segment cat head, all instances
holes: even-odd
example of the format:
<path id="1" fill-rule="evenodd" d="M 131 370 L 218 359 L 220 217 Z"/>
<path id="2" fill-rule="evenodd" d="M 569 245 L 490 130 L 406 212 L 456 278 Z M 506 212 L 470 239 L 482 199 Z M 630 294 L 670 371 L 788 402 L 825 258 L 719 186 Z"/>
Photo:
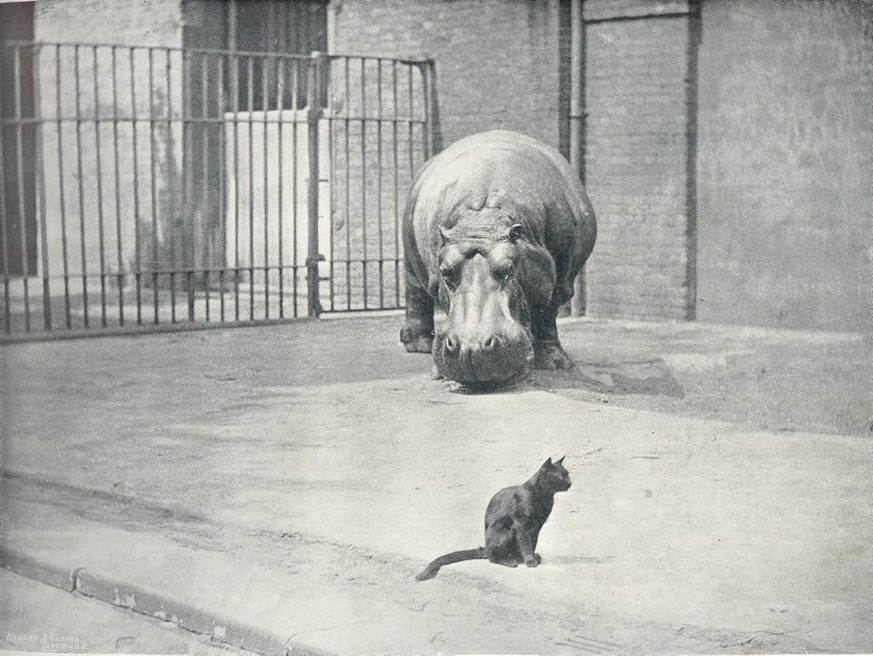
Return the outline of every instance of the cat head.
<path id="1" fill-rule="evenodd" d="M 553 463 L 551 457 L 546 460 L 541 467 L 538 473 L 538 482 L 545 487 L 551 490 L 558 491 L 567 491 L 571 486 L 571 480 L 567 469 L 563 466 L 564 456 Z"/>

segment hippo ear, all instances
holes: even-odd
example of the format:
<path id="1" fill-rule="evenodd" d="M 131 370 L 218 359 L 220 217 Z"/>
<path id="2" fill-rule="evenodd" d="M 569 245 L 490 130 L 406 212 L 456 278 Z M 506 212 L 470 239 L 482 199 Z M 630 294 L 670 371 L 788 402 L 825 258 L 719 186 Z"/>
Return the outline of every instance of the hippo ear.
<path id="1" fill-rule="evenodd" d="M 510 241 L 514 242 L 518 240 L 522 235 L 524 230 L 524 226 L 520 223 L 516 223 L 511 226 L 509 232 L 509 237 Z"/>

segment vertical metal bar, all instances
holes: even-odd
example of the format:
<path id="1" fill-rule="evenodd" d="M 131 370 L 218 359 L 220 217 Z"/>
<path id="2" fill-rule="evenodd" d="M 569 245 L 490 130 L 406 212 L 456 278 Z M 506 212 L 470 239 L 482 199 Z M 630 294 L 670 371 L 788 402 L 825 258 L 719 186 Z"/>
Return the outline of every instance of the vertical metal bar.
<path id="1" fill-rule="evenodd" d="M 249 319 L 254 321 L 255 274 L 254 261 L 254 172 L 253 152 L 254 150 L 253 127 L 254 97 L 254 56 L 249 55 L 248 59 L 247 74 L 248 148 L 249 216 L 249 310 Z"/>
<path id="2" fill-rule="evenodd" d="M 430 147 L 429 156 L 432 157 L 443 150 L 443 139 L 440 125 L 439 114 L 439 108 L 437 96 L 436 61 L 431 58 L 427 60 L 429 99 L 427 109 L 428 131 L 430 142 Z"/>
<path id="3" fill-rule="evenodd" d="M 182 248 L 186 272 L 186 292 L 188 311 L 188 321 L 192 323 L 195 319 L 194 271 L 197 260 L 196 253 L 196 225 L 195 198 L 192 157 L 195 119 L 193 110 L 195 90 L 192 83 L 192 72 L 193 68 L 191 56 L 188 51 L 182 51 L 182 68 L 180 76 L 182 88 L 182 118 L 181 125 L 183 133 L 182 146 L 183 194 L 182 206 L 185 215 L 182 220 L 183 232 L 187 237 L 187 248 Z"/>
<path id="4" fill-rule="evenodd" d="M 686 130 L 686 255 L 686 320 L 693 320 L 697 319 L 697 297 L 698 293 L 697 266 L 697 155 L 698 121 L 698 63 L 701 32 L 701 21 L 700 0 L 690 0 L 687 21 Z"/>
<path id="5" fill-rule="evenodd" d="M 284 104 L 286 61 L 283 57 L 277 61 L 277 73 L 276 106 L 278 121 L 277 148 L 278 152 L 277 179 L 278 251 L 278 273 L 279 293 L 278 310 L 279 318 L 284 318 L 284 241 L 283 226 L 284 222 L 283 209 L 283 188 L 284 184 L 283 165 L 284 156 L 283 133 L 283 127 L 284 123 L 282 114 Z"/>
<path id="6" fill-rule="evenodd" d="M 115 189 L 116 231 L 117 265 L 117 272 L 116 276 L 118 292 L 119 325 L 124 327 L 124 266 L 122 250 L 121 205 L 120 182 L 119 150 L 118 143 L 118 123 L 119 119 L 118 112 L 117 55 L 117 46 L 113 45 L 111 49 L 112 75 L 113 132 L 114 177 Z"/>
<path id="7" fill-rule="evenodd" d="M 184 249 L 184 225 L 182 235 L 177 234 L 179 224 L 171 219 L 166 227 L 167 238 L 164 247 L 164 253 L 168 260 L 169 268 L 168 279 L 170 291 L 170 321 L 173 325 L 177 322 L 176 311 L 176 277 L 180 263 L 177 253 L 178 248 Z M 166 115 L 165 120 L 168 166 L 170 157 L 174 157 L 175 153 L 170 151 L 169 144 L 174 143 L 173 134 L 173 118 L 171 94 L 172 52 L 168 49 L 165 53 L 165 77 L 167 90 Z M 184 123 L 185 117 L 183 112 L 181 118 L 182 137 L 184 141 Z M 158 290 L 159 276 L 155 275 L 154 289 Z M 155 222 L 153 232 L 155 237 L 158 232 L 158 226 Z M 158 297 L 155 295 L 155 304 L 157 312 Z M 156 160 L 153 151 L 152 160 L 153 167 Z M 181 175 L 183 179 L 186 174 L 183 168 Z M 172 188 L 175 194 L 176 188 L 174 184 Z M 155 266 L 159 265 L 155 256 Z M 181 73 L 179 79 L 184 79 Z M 155 193 L 153 183 L 153 194 Z M 184 191 L 184 181 L 182 185 Z"/>
<path id="8" fill-rule="evenodd" d="M 334 209 L 336 205 L 336 137 L 335 132 L 336 125 L 333 116 L 326 117 L 328 127 L 329 169 L 328 183 L 329 189 L 329 245 L 330 254 L 329 267 L 329 299 L 331 312 L 335 309 L 335 264 L 336 256 L 334 229 Z M 333 73 L 335 60 L 331 60 L 328 65 L 327 81 L 328 87 L 327 98 L 334 98 L 334 77 Z"/>
<path id="9" fill-rule="evenodd" d="M 294 66 L 292 72 L 292 106 L 294 110 L 292 129 L 292 218 L 293 237 L 292 242 L 293 280 L 293 317 L 297 317 L 299 313 L 298 307 L 299 293 L 298 275 L 299 269 L 298 227 L 299 211 L 299 190 L 298 186 L 299 176 L 298 160 L 299 156 L 299 125 L 297 119 L 299 97 L 300 71 L 303 60 L 294 60 Z"/>
<path id="10" fill-rule="evenodd" d="M 44 151 L 44 135 L 45 123 L 42 117 L 42 100 L 40 70 L 45 46 L 41 45 L 33 45 L 34 53 L 32 60 L 34 85 L 34 118 L 38 121 L 34 128 L 36 134 L 35 155 L 35 182 L 37 189 L 41 259 L 41 264 L 43 283 L 43 318 L 45 330 L 52 330 L 52 318 L 49 261 L 48 249 Z M 4 202 L 0 195 L 0 203 Z"/>
<path id="11" fill-rule="evenodd" d="M 180 220 L 175 216 L 169 217 L 166 233 L 167 237 L 167 248 L 171 248 L 172 256 L 169 262 L 170 272 L 171 298 L 171 322 L 175 324 L 178 320 L 176 309 L 176 283 L 177 275 L 184 278 L 188 244 L 187 239 L 188 199 L 187 195 L 188 187 L 188 172 L 186 167 L 187 133 L 187 126 L 186 122 L 189 117 L 187 111 L 185 53 L 179 52 L 180 59 L 178 76 L 180 81 L 179 127 L 181 132 L 181 137 L 179 141 L 181 152 L 180 168 L 181 188 L 179 203 L 185 216 Z M 167 143 L 170 144 L 173 127 L 169 110 L 167 127 L 168 133 Z M 166 157 L 174 157 L 175 153 L 171 154 L 168 147 Z M 166 54 L 168 61 L 171 57 L 172 52 L 168 50 Z M 187 280 L 183 279 L 181 284 L 184 291 Z M 172 88 L 168 79 L 167 90 Z"/>
<path id="12" fill-rule="evenodd" d="M 131 111 L 133 174 L 134 222 L 135 251 L 134 259 L 135 275 L 137 324 L 142 325 L 142 302 L 141 295 L 142 279 L 141 242 L 141 223 L 139 197 L 137 115 L 135 85 L 135 48 L 131 47 L 129 51 L 130 80 L 131 88 Z"/>
<path id="13" fill-rule="evenodd" d="M 176 233 L 179 224 L 171 221 L 167 228 L 167 238 L 164 248 L 165 254 L 173 259 L 169 262 L 169 273 L 168 278 L 170 289 L 170 320 L 174 325 L 177 321 L 176 314 L 176 277 L 180 263 L 177 254 L 178 241 L 183 242 L 180 248 L 184 249 L 184 228 L 181 236 Z M 175 153 L 170 151 L 169 144 L 174 142 L 173 137 L 172 84 L 172 52 L 168 49 L 165 53 L 165 76 L 167 91 L 166 113 L 167 155 L 169 165 L 169 157 L 174 157 Z M 184 141 L 184 110 L 182 110 L 181 125 Z M 157 291 L 159 280 L 156 274 L 155 279 L 155 288 Z M 180 80 L 184 80 L 184 70 L 180 75 Z M 156 223 L 154 232 L 157 236 L 158 227 Z M 183 180 L 186 173 L 183 168 L 182 173 Z"/>
<path id="14" fill-rule="evenodd" d="M 320 312 L 319 291 L 319 237 L 318 233 L 319 221 L 319 140 L 319 121 L 321 116 L 320 97 L 320 83 L 323 69 L 324 55 L 313 51 L 309 68 L 308 93 L 308 165 L 309 169 L 308 192 L 308 244 L 307 267 L 308 316 L 317 317 Z"/>
<path id="15" fill-rule="evenodd" d="M 80 233 L 80 240 L 83 298 L 84 327 L 89 328 L 87 276 L 87 258 L 84 203 L 84 188 L 82 158 L 81 135 L 82 120 L 80 97 L 80 68 L 79 64 L 80 54 L 80 45 L 75 45 L 74 50 L 74 63 L 76 126 L 76 137 L 79 211 Z"/>
<path id="16" fill-rule="evenodd" d="M 368 272 L 367 267 L 368 263 L 367 240 L 367 186 L 366 135 L 367 121 L 366 98 L 366 59 L 361 56 L 361 122 L 361 218 L 362 240 L 362 260 L 363 304 L 364 309 L 368 309 Z"/>
<path id="17" fill-rule="evenodd" d="M 3 274 L 4 302 L 4 330 L 7 334 L 11 333 L 10 277 L 9 262 L 9 256 L 6 209 L 5 174 L 2 166 L 5 159 L 3 146 L 4 124 L 0 121 L 0 240 L 2 240 Z M 6 50 L 6 45 L 0 41 L 0 65 L 2 65 Z"/>
<path id="18" fill-rule="evenodd" d="M 233 54 L 233 74 L 232 85 L 233 107 L 233 126 L 234 148 L 233 162 L 234 170 L 234 217 L 235 221 L 234 242 L 234 253 L 235 265 L 234 269 L 235 307 L 235 320 L 239 322 L 240 310 L 239 304 L 240 286 L 240 215 L 239 162 L 238 126 L 239 120 L 239 69 L 240 55 Z M 231 3 L 234 8 L 236 3 Z"/>
<path id="19" fill-rule="evenodd" d="M 379 284 L 379 309 L 384 309 L 385 305 L 384 292 L 384 254 L 382 208 L 382 130 L 383 109 L 382 88 L 382 60 L 377 58 L 377 114 L 376 118 L 377 134 L 377 179 L 376 200 L 378 239 L 378 262 Z"/>
<path id="20" fill-rule="evenodd" d="M 570 53 L 570 160 L 573 168 L 583 185 L 585 181 L 585 119 L 584 115 L 586 66 L 585 43 L 586 34 L 583 13 L 583 0 L 571 0 L 570 15 L 570 30 L 571 34 Z M 574 282 L 574 294 L 571 300 L 571 316 L 583 316 L 586 311 L 586 289 L 584 269 L 577 276 Z"/>
<path id="21" fill-rule="evenodd" d="M 14 92 L 16 157 L 18 201 L 19 236 L 21 252 L 22 280 L 23 284 L 25 315 L 25 329 L 28 333 L 31 329 L 29 286 L 29 269 L 25 184 L 23 158 L 23 101 L 21 85 L 21 45 L 13 45 L 13 64 Z"/>
<path id="22" fill-rule="evenodd" d="M 166 231 L 166 242 L 164 248 L 164 253 L 167 260 L 161 264 L 169 264 L 170 304 L 170 319 L 173 324 L 177 323 L 176 302 L 176 280 L 177 274 L 184 274 L 183 268 L 187 254 L 186 230 L 187 226 L 184 218 L 180 221 L 172 215 L 167 222 Z M 187 218 L 186 196 L 187 188 L 187 170 L 184 165 L 184 161 L 187 115 L 185 111 L 185 72 L 184 59 L 182 59 L 179 73 L 181 95 L 179 124 L 181 132 L 180 143 L 182 150 L 181 185 L 181 197 L 179 201 Z M 166 121 L 167 139 L 167 159 L 175 156 L 175 151 L 170 150 L 169 145 L 175 142 L 173 136 L 173 118 L 171 94 L 172 87 L 171 80 L 171 62 L 172 52 L 168 49 L 166 53 L 167 111 Z M 180 58 L 184 57 L 180 52 Z"/>
<path id="23" fill-rule="evenodd" d="M 264 317 L 269 320 L 269 273 L 270 269 L 269 256 L 269 200 L 268 196 L 269 186 L 268 135 L 268 127 L 269 91 L 267 82 L 270 58 L 265 55 L 261 61 L 262 82 L 261 86 L 263 117 L 263 158 L 264 186 L 263 195 L 264 207 L 263 211 L 264 221 L 264 242 L 263 246 L 264 264 Z"/>
<path id="24" fill-rule="evenodd" d="M 194 89 L 192 83 L 193 66 L 191 62 L 191 54 L 186 50 L 182 50 L 182 71 L 179 78 L 182 84 L 182 205 L 185 215 L 180 223 L 184 237 L 182 244 L 182 255 L 185 266 L 185 290 L 188 301 L 188 321 L 194 321 L 194 268 L 197 262 L 197 225 L 194 195 L 194 173 L 192 159 L 194 146 Z"/>
<path id="25" fill-rule="evenodd" d="M 226 190 L 225 186 L 226 168 L 226 154 L 225 150 L 226 132 L 226 123 L 224 119 L 225 109 L 224 64 L 225 54 L 218 54 L 217 80 L 218 90 L 216 96 L 218 107 L 217 116 L 222 120 L 218 123 L 220 132 L 218 136 L 219 184 L 219 214 L 221 247 L 219 276 L 220 298 L 220 321 L 225 322 L 225 280 L 227 243 Z"/>
<path id="26" fill-rule="evenodd" d="M 92 52 L 94 69 L 93 74 L 94 118 L 96 157 L 97 211 L 98 217 L 99 243 L 100 280 L 101 298 L 101 326 L 107 327 L 106 267 L 104 226 L 103 203 L 103 192 L 102 179 L 103 175 L 102 164 L 101 141 L 100 137 L 101 123 L 98 84 L 98 46 L 92 46 Z"/>
<path id="27" fill-rule="evenodd" d="M 157 197 L 156 168 L 157 155 L 156 151 L 155 132 L 156 117 L 155 111 L 154 66 L 154 48 L 150 47 L 148 51 L 149 107 L 150 170 L 151 219 L 152 227 L 152 260 L 153 320 L 155 324 L 159 323 L 159 278 L 158 274 L 159 260 Z M 170 113 L 169 108 L 170 104 L 169 65 L 170 51 L 166 51 L 167 63 L 167 113 L 168 117 L 167 128 L 169 134 L 171 127 L 169 120 Z"/>
<path id="28" fill-rule="evenodd" d="M 431 110 L 431 104 L 432 100 L 431 95 L 431 60 L 427 59 L 422 62 L 419 69 L 421 74 L 422 82 L 424 118 L 423 131 L 422 137 L 424 160 L 430 159 L 432 152 L 432 146 L 431 139 L 432 135 Z"/>
<path id="29" fill-rule="evenodd" d="M 351 108 L 350 85 L 350 57 L 344 57 L 344 63 L 345 85 L 344 96 L 347 107 L 345 117 L 345 149 L 344 153 L 345 167 L 345 221 L 346 243 L 346 309 L 351 311 L 351 203 L 350 192 L 351 182 L 350 151 L 350 127 L 351 123 L 350 116 Z"/>
<path id="30" fill-rule="evenodd" d="M 407 73 L 408 113 L 407 121 L 408 157 L 409 180 L 411 185 L 415 175 L 415 168 L 413 142 L 413 123 L 415 116 L 414 112 L 413 65 L 406 63 Z"/>
<path id="31" fill-rule="evenodd" d="M 59 205 L 62 234 L 62 256 L 64 287 L 65 317 L 65 324 L 67 329 L 71 328 L 70 276 L 69 271 L 65 192 L 63 159 L 63 111 L 62 107 L 60 73 L 61 68 L 60 45 L 55 45 L 55 68 L 56 109 L 57 129 L 58 164 L 58 179 Z"/>
<path id="32" fill-rule="evenodd" d="M 397 306 L 401 306 L 400 285 L 400 255 L 401 233 L 399 179 L 399 104 L 397 59 L 392 61 L 392 95 L 393 117 L 392 123 L 393 163 L 393 175 L 394 183 L 393 187 L 394 211 L 394 230 L 395 248 L 394 252 L 395 278 L 395 301 Z"/>
<path id="33" fill-rule="evenodd" d="M 202 156 L 201 160 L 202 180 L 202 211 L 198 214 L 201 218 L 201 236 L 203 241 L 202 254 L 202 282 L 205 299 L 205 320 L 210 322 L 210 298 L 209 277 L 211 266 L 210 257 L 212 241 L 209 228 L 208 219 L 211 215 L 209 201 L 209 168 L 211 160 L 209 146 L 210 142 L 209 135 L 210 126 L 208 107 L 209 57 L 208 53 L 201 53 L 201 94 Z"/>
<path id="34" fill-rule="evenodd" d="M 408 145 L 409 165 L 410 181 L 412 178 L 415 170 L 413 145 L 415 113 L 414 112 L 414 87 L 413 64 L 406 64 L 407 69 L 408 103 L 408 120 L 407 124 L 408 130 Z"/>

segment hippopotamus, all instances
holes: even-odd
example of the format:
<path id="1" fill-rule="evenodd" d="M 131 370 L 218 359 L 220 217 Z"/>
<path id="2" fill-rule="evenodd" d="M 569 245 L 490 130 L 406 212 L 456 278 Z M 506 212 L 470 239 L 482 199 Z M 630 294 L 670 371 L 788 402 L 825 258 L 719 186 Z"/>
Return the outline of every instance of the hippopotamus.
<path id="1" fill-rule="evenodd" d="M 596 217 L 581 183 L 565 158 L 557 150 L 529 136 L 498 129 L 463 138 L 426 162 L 419 173 L 409 195 L 402 225 L 405 252 L 406 320 L 399 337 L 408 352 L 432 353 L 437 375 L 467 385 L 504 384 L 522 377 L 530 367 L 549 370 L 570 368 L 574 365 L 559 341 L 556 323 L 557 310 L 573 296 L 575 278 L 591 253 L 596 239 Z M 447 315 L 438 335 L 434 331 L 434 308 L 437 303 Z"/>

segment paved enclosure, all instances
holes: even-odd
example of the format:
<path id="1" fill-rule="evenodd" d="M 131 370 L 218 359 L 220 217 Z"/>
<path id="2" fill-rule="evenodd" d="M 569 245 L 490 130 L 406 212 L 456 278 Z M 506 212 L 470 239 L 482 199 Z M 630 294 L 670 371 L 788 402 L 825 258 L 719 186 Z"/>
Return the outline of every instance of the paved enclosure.
<path id="1" fill-rule="evenodd" d="M 270 327 L 3 346 L 2 351 L 3 556 L 8 567 L 143 612 L 175 618 L 185 626 L 259 651 L 279 652 L 287 648 L 340 653 L 526 652 L 530 653 L 856 651 L 873 650 L 871 429 L 873 340 L 860 335 L 789 332 L 694 324 L 564 321 L 559 328 L 578 367 L 572 373 L 537 374 L 501 393 L 470 394 L 453 384 L 430 380 L 430 358 L 405 354 L 397 339 L 401 316 L 339 319 Z M 575 486 L 560 496 L 540 539 L 541 568 L 509 570 L 480 561 L 449 566 L 433 581 L 418 584 L 412 577 L 430 559 L 446 551 L 481 545 L 484 505 L 498 488 L 525 480 L 547 456 L 564 456 Z M 14 627 L 16 616 L 5 605 L 4 625 Z"/>

